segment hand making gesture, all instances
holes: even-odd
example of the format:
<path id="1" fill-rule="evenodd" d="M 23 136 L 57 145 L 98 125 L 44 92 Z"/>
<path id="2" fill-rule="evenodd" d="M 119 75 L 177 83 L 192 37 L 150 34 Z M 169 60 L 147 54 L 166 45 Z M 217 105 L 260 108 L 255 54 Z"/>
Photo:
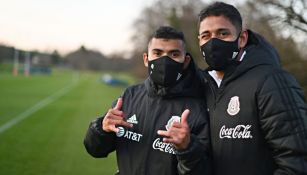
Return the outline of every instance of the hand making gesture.
<path id="1" fill-rule="evenodd" d="M 108 112 L 105 116 L 102 122 L 102 129 L 106 132 L 114 132 L 116 133 L 120 130 L 116 127 L 119 125 L 121 126 L 132 127 L 133 125 L 129 123 L 124 120 L 124 114 L 122 110 L 121 112 L 121 109 L 123 102 L 122 98 L 118 98 L 118 99 L 117 103 L 115 107 L 108 110 Z"/>
<path id="2" fill-rule="evenodd" d="M 163 141 L 167 143 L 172 143 L 177 150 L 182 150 L 187 148 L 190 142 L 190 129 L 187 122 L 187 118 L 190 112 L 187 108 L 183 113 L 182 113 L 180 122 L 174 122 L 168 131 L 158 130 L 158 134 L 162 136 L 164 136 Z"/>

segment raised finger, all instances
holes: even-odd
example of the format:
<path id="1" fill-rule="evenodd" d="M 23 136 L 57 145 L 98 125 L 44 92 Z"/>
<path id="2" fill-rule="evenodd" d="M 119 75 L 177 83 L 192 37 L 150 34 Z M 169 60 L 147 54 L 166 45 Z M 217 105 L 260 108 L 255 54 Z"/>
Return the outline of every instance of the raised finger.
<path id="1" fill-rule="evenodd" d="M 116 106 L 112 109 L 115 109 L 120 110 L 122 106 L 123 102 L 122 98 L 118 98 L 118 100 Z"/>
<path id="2" fill-rule="evenodd" d="M 190 111 L 191 110 L 187 109 L 182 113 L 181 118 L 181 122 L 182 124 L 186 124 L 187 126 L 187 118 L 189 115 Z"/>

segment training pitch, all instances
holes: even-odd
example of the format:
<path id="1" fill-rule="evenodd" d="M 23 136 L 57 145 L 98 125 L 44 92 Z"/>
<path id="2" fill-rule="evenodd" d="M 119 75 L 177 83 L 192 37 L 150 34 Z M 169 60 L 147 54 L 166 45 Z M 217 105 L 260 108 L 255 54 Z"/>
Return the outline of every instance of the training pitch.
<path id="1" fill-rule="evenodd" d="M 123 91 L 123 87 L 112 87 L 104 84 L 99 80 L 101 73 L 79 73 L 71 71 L 60 70 L 56 70 L 50 75 L 36 75 L 28 77 L 20 76 L 15 77 L 10 74 L 0 73 L 0 174 L 15 175 L 64 175 L 107 174 L 114 174 L 116 171 L 116 161 L 114 152 L 105 159 L 96 159 L 87 154 L 83 145 L 83 140 L 90 121 L 102 114 L 109 108 L 111 104 Z"/>

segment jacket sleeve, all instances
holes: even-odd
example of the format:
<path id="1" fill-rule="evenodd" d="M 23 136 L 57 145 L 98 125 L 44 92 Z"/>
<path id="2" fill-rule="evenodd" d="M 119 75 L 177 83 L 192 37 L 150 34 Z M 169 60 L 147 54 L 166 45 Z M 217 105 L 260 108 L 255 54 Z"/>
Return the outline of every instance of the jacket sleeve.
<path id="1" fill-rule="evenodd" d="M 269 146 L 276 164 L 277 168 L 273 175 L 290 174 L 297 174 L 295 175 L 307 174 L 307 112 L 306 103 L 302 90 L 294 78 L 286 72 L 281 70 L 276 70 L 270 75 L 269 75 L 259 89 L 257 96 L 260 126 L 264 134 L 265 139 Z"/>
<path id="2" fill-rule="evenodd" d="M 209 132 L 207 116 L 201 113 L 198 115 L 201 115 L 201 120 L 197 120 L 194 124 L 198 126 L 194 128 L 191 128 L 191 139 L 187 149 L 185 150 L 180 151 L 176 151 L 177 161 L 178 159 L 178 164 L 177 168 L 180 175 L 190 175 L 199 174 L 210 175 L 211 173 L 211 162 L 210 151 Z"/>
<path id="3" fill-rule="evenodd" d="M 105 157 L 111 152 L 115 150 L 115 140 L 116 138 L 115 133 L 111 132 L 111 133 L 106 132 L 102 130 L 102 122 L 103 118 L 101 117 L 100 117 L 91 122 L 85 137 L 84 141 L 84 145 L 88 153 L 94 157 L 98 158 Z"/>

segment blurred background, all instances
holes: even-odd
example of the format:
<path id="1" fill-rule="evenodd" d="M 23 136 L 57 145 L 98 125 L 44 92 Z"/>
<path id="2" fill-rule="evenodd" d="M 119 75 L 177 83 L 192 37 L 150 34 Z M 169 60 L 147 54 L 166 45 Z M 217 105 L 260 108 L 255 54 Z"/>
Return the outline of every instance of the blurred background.
<path id="1" fill-rule="evenodd" d="M 184 32 L 188 45 L 188 49 L 201 69 L 205 69 L 206 65 L 200 54 L 197 37 L 198 32 L 197 23 L 197 14 L 212 1 L 204 0 L 136 0 L 106 1 L 90 0 L 86 1 L 76 0 L 26 0 L 22 1 L 12 0 L 0 0 L 0 155 L 0 174 L 114 174 L 116 170 L 116 161 L 114 152 L 106 159 L 94 159 L 87 154 L 83 146 L 83 138 L 90 121 L 104 113 L 118 97 L 127 86 L 142 81 L 148 74 L 143 64 L 142 55 L 146 50 L 148 40 L 153 31 L 162 25 L 170 25 Z M 307 0 L 243 0 L 235 2 L 230 0 L 225 2 L 235 5 L 240 11 L 244 19 L 245 26 L 261 34 L 275 46 L 280 55 L 283 67 L 294 75 L 303 88 L 307 96 Z"/>

